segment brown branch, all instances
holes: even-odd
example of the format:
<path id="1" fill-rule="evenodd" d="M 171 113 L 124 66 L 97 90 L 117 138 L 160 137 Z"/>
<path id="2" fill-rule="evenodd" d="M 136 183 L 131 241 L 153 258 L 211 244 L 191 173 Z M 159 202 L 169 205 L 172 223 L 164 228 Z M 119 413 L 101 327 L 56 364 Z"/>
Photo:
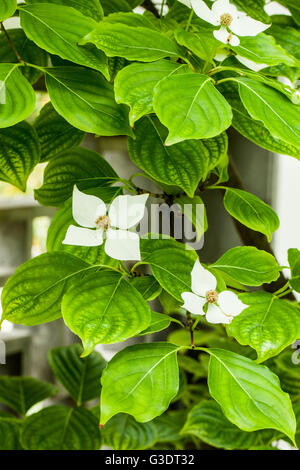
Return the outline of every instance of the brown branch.
<path id="1" fill-rule="evenodd" d="M 18 52 L 14 44 L 5 28 L 2 22 L 1 23 L 1 29 L 6 37 L 13 51 L 17 58 L 20 63 L 23 63 L 23 61 Z"/>
<path id="2" fill-rule="evenodd" d="M 187 327 L 189 328 L 190 334 L 190 338 L 192 350 L 193 349 L 195 348 L 194 339 L 193 322 L 193 321 L 190 311 L 189 313 L 187 310 L 186 314 L 187 322 Z"/>
<path id="3" fill-rule="evenodd" d="M 141 6 L 148 11 L 150 11 L 152 13 L 158 18 L 160 17 L 159 13 L 155 6 L 151 0 L 145 0 L 142 4 Z"/>

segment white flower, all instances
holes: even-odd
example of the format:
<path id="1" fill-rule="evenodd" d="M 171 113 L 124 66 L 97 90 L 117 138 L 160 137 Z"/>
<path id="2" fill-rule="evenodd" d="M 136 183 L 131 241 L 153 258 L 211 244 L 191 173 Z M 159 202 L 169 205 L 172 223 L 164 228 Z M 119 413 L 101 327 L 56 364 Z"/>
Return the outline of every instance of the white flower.
<path id="1" fill-rule="evenodd" d="M 191 288 L 192 292 L 185 292 L 181 295 L 184 302 L 183 308 L 196 315 L 205 315 L 203 308 L 207 303 L 207 309 L 206 318 L 208 322 L 213 323 L 231 324 L 233 318 L 241 313 L 248 306 L 239 300 L 236 294 L 230 291 L 224 291 L 218 294 L 216 291 L 217 281 L 214 275 L 202 267 L 198 259 L 193 268 L 191 275 Z"/>
<path id="2" fill-rule="evenodd" d="M 102 245 L 105 238 L 105 250 L 106 254 L 113 258 L 120 260 L 141 260 L 139 241 L 139 234 L 127 230 L 138 224 L 143 219 L 148 194 L 144 195 L 132 196 L 127 195 L 116 197 L 111 204 L 107 213 L 106 205 L 100 198 L 83 193 L 74 185 L 73 196 L 73 218 L 81 227 L 72 225 L 69 227 L 65 238 L 63 244 L 86 246 L 97 246 Z"/>
<path id="3" fill-rule="evenodd" d="M 267 29 L 271 25 L 267 25 L 250 17 L 245 13 L 240 11 L 227 0 L 218 0 L 214 2 L 211 9 L 206 4 L 203 0 L 191 0 L 192 7 L 196 14 L 205 21 L 215 26 L 220 26 L 220 29 L 214 31 L 214 35 L 216 39 L 226 44 L 229 44 L 233 46 L 238 46 L 240 42 L 238 36 L 255 36 Z"/>
<path id="4" fill-rule="evenodd" d="M 178 0 L 179 2 L 190 8 L 192 7 L 191 0 Z"/>
<path id="5" fill-rule="evenodd" d="M 266 64 L 257 64 L 257 63 L 239 55 L 235 55 L 236 59 L 248 68 L 256 72 L 258 72 L 267 67 L 270 67 Z"/>

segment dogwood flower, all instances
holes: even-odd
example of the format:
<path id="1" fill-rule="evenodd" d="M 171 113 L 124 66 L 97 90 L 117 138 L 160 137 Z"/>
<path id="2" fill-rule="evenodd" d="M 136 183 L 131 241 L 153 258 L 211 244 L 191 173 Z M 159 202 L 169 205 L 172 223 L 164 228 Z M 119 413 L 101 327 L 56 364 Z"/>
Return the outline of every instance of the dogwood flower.
<path id="1" fill-rule="evenodd" d="M 118 260 L 141 260 L 139 241 L 139 234 L 128 230 L 138 224 L 144 216 L 145 206 L 148 196 L 147 194 L 134 196 L 124 195 L 115 198 L 107 211 L 106 204 L 98 197 L 81 192 L 75 185 L 73 192 L 72 208 L 73 218 L 81 227 L 70 225 L 67 231 L 63 244 L 82 246 L 100 246 L 105 242 L 104 248 L 107 255 Z"/>
<path id="2" fill-rule="evenodd" d="M 212 8 L 210 9 L 203 0 L 191 0 L 192 7 L 197 16 L 198 16 L 205 21 L 215 26 L 220 26 L 220 29 L 214 31 L 213 33 L 216 39 L 226 44 L 229 44 L 233 46 L 238 46 L 240 42 L 238 36 L 255 36 L 271 26 L 267 25 L 250 17 L 244 12 L 239 11 L 236 7 L 227 0 L 217 0 L 212 4 Z"/>
<path id="3" fill-rule="evenodd" d="M 248 306 L 239 300 L 236 294 L 230 291 L 224 291 L 220 293 L 216 292 L 217 281 L 214 275 L 204 268 L 197 259 L 191 273 L 191 288 L 192 292 L 185 292 L 181 295 L 184 302 L 183 308 L 196 315 L 206 315 L 206 320 L 211 323 L 218 324 L 216 323 L 230 324 L 235 316 L 239 315 Z M 207 304 L 207 310 L 206 312 L 202 309 Z"/>

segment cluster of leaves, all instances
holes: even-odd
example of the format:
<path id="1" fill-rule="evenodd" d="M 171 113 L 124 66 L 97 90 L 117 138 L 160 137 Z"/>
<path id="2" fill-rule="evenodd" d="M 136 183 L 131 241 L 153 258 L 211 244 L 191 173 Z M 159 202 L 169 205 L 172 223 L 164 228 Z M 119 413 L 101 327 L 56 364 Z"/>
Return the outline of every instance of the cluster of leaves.
<path id="1" fill-rule="evenodd" d="M 212 26 L 193 15 L 190 9 L 176 1 L 169 1 L 169 12 L 159 19 L 147 10 L 142 16 L 131 10 L 143 2 L 128 0 L 26 0 L 26 5 L 18 5 L 21 28 L 0 33 L 0 83 L 5 92 L 5 101 L 0 106 L 0 179 L 25 190 L 28 176 L 38 163 L 47 162 L 43 185 L 35 191 L 35 197 L 42 204 L 59 208 L 49 228 L 46 253 L 24 263 L 8 281 L 2 293 L 3 320 L 31 326 L 63 318 L 68 327 L 82 339 L 86 367 L 98 367 L 98 379 L 102 370 L 101 360 L 92 351 L 97 344 L 108 344 L 161 331 L 177 321 L 183 328 L 180 333 L 189 335 L 182 318 L 182 293 L 191 290 L 191 273 L 198 254 L 174 239 L 141 238 L 141 261 L 131 269 L 106 254 L 103 247 L 69 246 L 62 243 L 70 224 L 74 224 L 71 198 L 74 186 L 109 203 L 125 189 L 134 194 L 141 192 L 131 180 L 123 181 L 103 157 L 80 146 L 86 132 L 100 136 L 127 136 L 129 156 L 148 179 L 157 183 L 167 201 L 174 200 L 181 206 L 201 204 L 201 191 L 225 190 L 224 205 L 229 214 L 251 230 L 262 233 L 270 240 L 280 224 L 276 212 L 255 195 L 228 185 L 228 141 L 226 131 L 231 125 L 246 138 L 271 151 L 300 157 L 300 106 L 296 83 L 300 75 L 300 55 L 299 9 L 294 1 L 283 0 L 293 15 L 273 17 L 271 27 L 256 37 L 242 37 L 239 46 L 225 45 L 214 38 Z M 207 335 L 207 324 L 194 318 L 186 324 L 195 334 L 198 358 L 188 356 L 192 348 L 190 340 L 171 334 L 166 342 L 137 344 L 124 349 L 111 360 L 103 372 L 100 413 L 109 445 L 115 448 L 146 448 L 164 443 L 177 446 L 206 444 L 226 448 L 251 448 L 267 444 L 282 433 L 295 444 L 296 420 L 291 399 L 299 416 L 297 371 L 285 356 L 290 354 L 287 348 L 300 337 L 300 315 L 298 304 L 282 299 L 290 287 L 299 292 L 300 252 L 290 250 L 291 282 L 273 294 L 261 291 L 250 292 L 247 288 L 271 283 L 279 278 L 281 268 L 271 254 L 253 247 L 234 247 L 207 268 L 217 277 L 219 292 L 228 288 L 241 293 L 240 298 L 248 307 L 226 328 L 211 327 Z M 52 353 L 50 361 L 56 373 L 77 403 L 78 408 L 50 407 L 25 419 L 20 444 L 26 448 L 100 448 L 100 439 L 93 415 L 80 405 L 95 395 L 78 386 L 77 369 L 67 353 L 57 366 L 58 353 Z M 35 83 L 44 79 L 50 100 L 33 123 L 27 122 L 35 107 Z M 251 16 L 267 23 L 272 21 L 263 11 L 264 1 L 234 2 Z M 27 378 L 7 382 L 21 391 L 36 384 L 38 401 L 51 393 L 49 387 Z M 17 0 L 6 0 L 0 4 L 0 22 L 15 14 Z M 237 61 L 237 55 L 266 67 L 260 73 L 254 72 Z M 28 409 L 12 403 L 6 395 L 2 400 L 23 416 Z M 164 313 L 151 312 L 149 302 L 159 298 Z M 14 443 L 19 422 L 7 421 Z M 152 274 L 138 277 L 139 265 L 147 265 Z M 276 80 L 280 75 L 289 78 L 291 87 Z M 221 49 L 228 57 L 222 62 L 216 60 Z M 199 237 L 207 227 L 197 227 Z M 209 392 L 215 401 L 208 400 L 207 378 Z"/>

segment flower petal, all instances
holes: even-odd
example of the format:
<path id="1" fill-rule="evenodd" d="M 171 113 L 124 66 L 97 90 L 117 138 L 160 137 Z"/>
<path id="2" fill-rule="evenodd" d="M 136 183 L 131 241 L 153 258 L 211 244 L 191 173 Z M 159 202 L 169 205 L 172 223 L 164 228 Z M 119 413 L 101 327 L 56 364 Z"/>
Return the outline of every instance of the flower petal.
<path id="1" fill-rule="evenodd" d="M 226 316 L 218 306 L 214 304 L 209 304 L 206 316 L 206 320 L 210 323 L 217 324 L 221 323 L 224 324 L 230 324 L 232 321 L 232 317 L 230 317 Z"/>
<path id="2" fill-rule="evenodd" d="M 240 42 L 240 40 L 236 35 L 232 35 L 229 40 L 229 43 L 230 45 L 236 47 L 234 46 L 239 46 Z"/>
<path id="3" fill-rule="evenodd" d="M 189 311 L 190 313 L 198 315 L 205 315 L 205 311 L 204 313 L 203 308 L 206 302 L 206 299 L 200 297 L 193 293 L 189 292 L 183 292 L 181 296 L 185 304 L 181 307 Z"/>
<path id="4" fill-rule="evenodd" d="M 244 57 L 237 55 L 236 54 L 236 59 L 248 68 L 256 72 L 258 72 L 263 69 L 269 66 L 266 64 L 258 64 Z"/>
<path id="5" fill-rule="evenodd" d="M 226 27 L 222 27 L 218 30 L 214 30 L 213 33 L 215 38 L 221 42 L 225 44 L 228 44 L 230 39 L 230 34 L 227 29 Z"/>
<path id="6" fill-rule="evenodd" d="M 67 231 L 65 238 L 62 243 L 67 245 L 86 246 L 100 246 L 103 242 L 103 232 L 99 230 L 94 230 L 86 228 L 79 227 L 73 226 L 75 225 L 70 225 Z"/>
<path id="7" fill-rule="evenodd" d="M 185 5 L 190 8 L 192 7 L 191 0 L 178 0 L 179 2 Z"/>
<path id="8" fill-rule="evenodd" d="M 239 315 L 244 309 L 248 307 L 249 306 L 243 303 L 243 302 L 239 300 L 238 296 L 234 293 L 230 291 L 224 291 L 219 294 L 218 301 L 220 307 L 224 313 L 228 315 L 235 316 Z"/>
<path id="9" fill-rule="evenodd" d="M 235 35 L 242 36 L 255 36 L 269 28 L 272 24 L 265 24 L 250 17 L 246 15 L 240 16 L 231 23 L 230 28 Z"/>
<path id="10" fill-rule="evenodd" d="M 238 16 L 238 11 L 236 7 L 227 0 L 218 0 L 213 3 L 212 7 L 212 11 L 215 15 L 219 17 L 224 14 L 230 14 L 233 18 L 234 19 Z"/>
<path id="11" fill-rule="evenodd" d="M 140 240 L 138 234 L 125 230 L 119 230 L 109 229 L 106 233 L 106 237 L 105 250 L 106 254 L 112 258 L 125 261 L 134 260 L 141 260 L 140 247 Z"/>
<path id="12" fill-rule="evenodd" d="M 127 195 L 123 196 L 119 196 L 115 198 L 110 206 L 108 214 L 111 222 L 111 227 L 116 227 L 122 229 L 127 229 L 132 227 L 139 223 L 142 219 L 144 215 L 145 209 L 145 205 L 149 195 L 147 193 L 142 195 L 133 196 Z"/>
<path id="13" fill-rule="evenodd" d="M 211 290 L 216 290 L 217 281 L 214 275 L 204 268 L 200 263 L 198 258 L 194 265 L 193 269 L 191 273 L 191 288 L 194 293 L 203 297 L 205 297 L 206 293 Z"/>
<path id="14" fill-rule="evenodd" d="M 192 7 L 197 16 L 198 16 L 205 21 L 216 26 L 217 25 L 219 24 L 218 19 L 212 12 L 203 0 L 191 0 Z"/>
<path id="15" fill-rule="evenodd" d="M 96 227 L 96 223 L 97 218 L 106 214 L 106 206 L 104 202 L 99 198 L 92 195 L 88 195 L 80 191 L 75 184 L 73 191 L 73 197 L 72 201 L 73 211 L 73 217 L 76 222 L 83 227 L 94 228 Z"/>

